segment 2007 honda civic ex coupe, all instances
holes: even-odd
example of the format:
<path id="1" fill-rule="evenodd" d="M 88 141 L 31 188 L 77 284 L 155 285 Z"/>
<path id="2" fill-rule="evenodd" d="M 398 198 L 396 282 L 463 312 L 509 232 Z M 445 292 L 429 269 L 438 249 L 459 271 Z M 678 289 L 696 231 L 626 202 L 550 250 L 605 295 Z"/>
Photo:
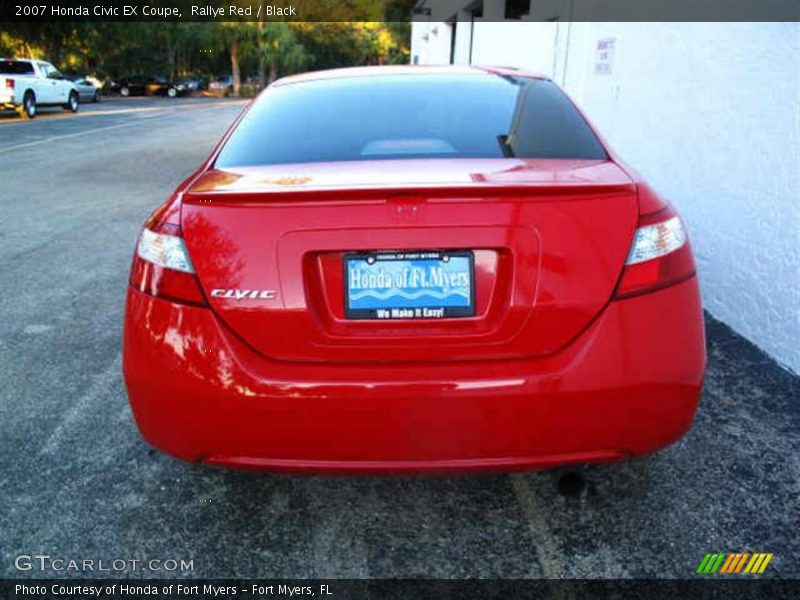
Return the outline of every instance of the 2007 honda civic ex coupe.
<path id="1" fill-rule="evenodd" d="M 292 76 L 274 83 L 240 116 L 205 163 L 147 220 L 137 242 L 128 289 L 124 336 L 124 372 L 134 417 L 146 441 L 179 459 L 236 467 L 297 472 L 431 472 L 535 469 L 571 463 L 604 462 L 650 453 L 677 440 L 691 426 L 701 390 L 705 364 L 704 330 L 695 266 L 685 229 L 674 209 L 620 162 L 565 94 L 551 80 L 511 69 L 406 66 L 345 69 Z"/>

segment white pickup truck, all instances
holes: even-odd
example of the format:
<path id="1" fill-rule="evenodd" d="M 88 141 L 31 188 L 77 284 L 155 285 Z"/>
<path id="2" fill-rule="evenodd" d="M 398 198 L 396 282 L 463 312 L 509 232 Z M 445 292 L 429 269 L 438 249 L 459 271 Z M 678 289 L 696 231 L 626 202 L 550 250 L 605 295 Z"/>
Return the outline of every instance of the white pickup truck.
<path id="1" fill-rule="evenodd" d="M 25 118 L 35 118 L 39 106 L 60 106 L 77 113 L 79 106 L 79 94 L 74 84 L 62 76 L 60 72 L 47 62 L 33 59 L 0 59 L 0 108 L 14 108 Z"/>

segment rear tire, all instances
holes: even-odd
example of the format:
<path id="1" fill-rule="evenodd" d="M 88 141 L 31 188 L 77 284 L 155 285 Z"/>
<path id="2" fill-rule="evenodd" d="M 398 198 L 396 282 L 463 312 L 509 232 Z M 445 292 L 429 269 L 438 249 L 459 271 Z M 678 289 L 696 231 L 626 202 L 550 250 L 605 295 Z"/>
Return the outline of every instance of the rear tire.
<path id="1" fill-rule="evenodd" d="M 71 92 L 68 100 L 67 104 L 63 105 L 63 108 L 72 112 L 77 113 L 79 109 L 79 95 L 75 92 Z"/>
<path id="2" fill-rule="evenodd" d="M 124 86 L 120 88 L 120 95 L 123 97 L 129 97 L 130 95 L 130 89 L 126 86 Z"/>
<path id="3" fill-rule="evenodd" d="M 35 94 L 31 91 L 27 91 L 24 95 L 22 105 L 19 109 L 19 113 L 21 117 L 29 119 L 35 118 L 37 111 L 37 107 Z"/>
<path id="4" fill-rule="evenodd" d="M 176 88 L 172 87 L 169 87 L 167 91 L 166 95 L 171 98 L 175 98 L 177 96 L 177 92 Z"/>
<path id="5" fill-rule="evenodd" d="M 99 93 L 100 92 L 96 91 L 93 96 L 92 101 L 94 103 L 98 103 L 100 100 Z"/>

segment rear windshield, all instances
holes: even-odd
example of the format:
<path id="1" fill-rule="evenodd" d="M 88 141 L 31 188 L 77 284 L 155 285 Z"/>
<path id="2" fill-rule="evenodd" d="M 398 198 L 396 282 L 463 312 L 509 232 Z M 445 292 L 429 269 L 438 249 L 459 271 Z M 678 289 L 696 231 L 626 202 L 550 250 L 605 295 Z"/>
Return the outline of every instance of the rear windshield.
<path id="1" fill-rule="evenodd" d="M 582 116 L 556 85 L 548 81 L 530 78 L 460 74 L 442 76 L 405 74 L 310 81 L 273 87 L 256 102 L 233 133 L 219 154 L 216 164 L 218 168 L 291 163 L 353 161 L 416 158 L 532 158 L 607 159 L 603 147 Z"/>
<path id="2" fill-rule="evenodd" d="M 34 69 L 32 63 L 28 61 L 0 61 L 0 74 L 17 75 L 23 75 L 34 74 Z"/>

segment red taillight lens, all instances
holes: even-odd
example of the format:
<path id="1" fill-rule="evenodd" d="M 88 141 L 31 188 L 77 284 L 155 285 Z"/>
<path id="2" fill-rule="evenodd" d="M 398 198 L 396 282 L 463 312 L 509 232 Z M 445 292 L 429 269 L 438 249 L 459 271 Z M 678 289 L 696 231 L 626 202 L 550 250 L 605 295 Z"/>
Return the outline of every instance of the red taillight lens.
<path id="1" fill-rule="evenodd" d="M 6 78 L 8 79 L 5 79 L 5 87 L 9 89 L 15 89 L 15 80 L 10 78 Z"/>
<path id="2" fill-rule="evenodd" d="M 130 284 L 136 289 L 148 294 L 178 303 L 198 305 L 206 305 L 206 300 L 196 275 L 178 225 L 150 218 L 139 236 L 131 270 Z"/>
<path id="3" fill-rule="evenodd" d="M 657 212 L 640 217 L 639 222 L 629 255 L 615 294 L 615 300 L 650 292 L 680 282 L 695 274 L 695 265 L 686 234 L 680 219 L 670 206 Z"/>

